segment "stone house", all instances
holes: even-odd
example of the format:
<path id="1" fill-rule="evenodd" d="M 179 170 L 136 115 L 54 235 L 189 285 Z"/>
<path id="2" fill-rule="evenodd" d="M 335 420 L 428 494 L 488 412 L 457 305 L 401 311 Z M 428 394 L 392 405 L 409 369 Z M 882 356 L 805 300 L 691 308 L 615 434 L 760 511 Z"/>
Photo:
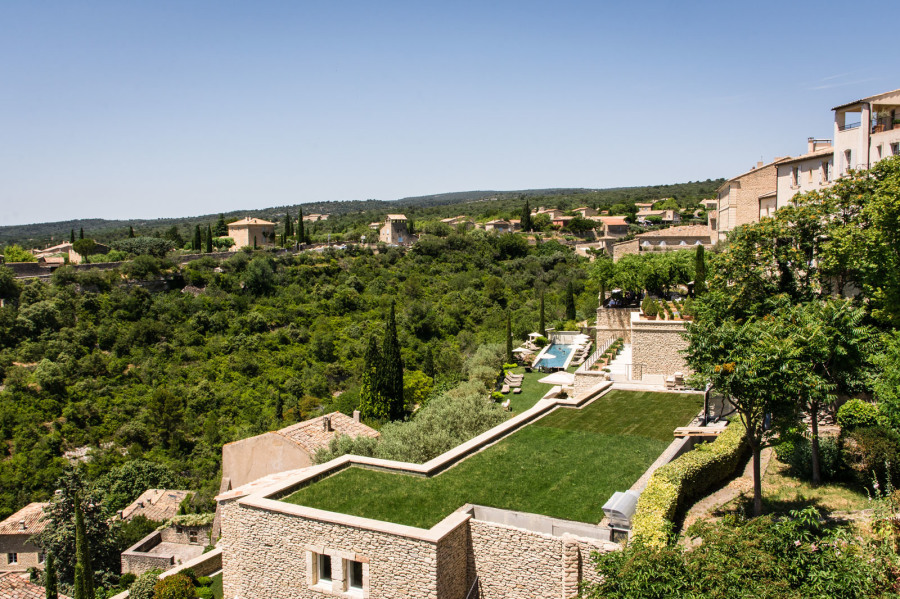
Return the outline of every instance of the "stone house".
<path id="1" fill-rule="evenodd" d="M 276 240 L 275 231 L 275 223 L 252 217 L 248 217 L 228 224 L 228 236 L 234 240 L 235 244 L 232 250 L 237 250 L 243 247 L 273 247 Z"/>
<path id="2" fill-rule="evenodd" d="M 637 222 L 647 225 L 649 217 L 659 217 L 664 224 L 674 224 L 680 222 L 681 220 L 679 213 L 674 210 L 662 210 L 642 209 L 637 212 L 635 216 Z"/>
<path id="3" fill-rule="evenodd" d="M 156 569 L 166 570 L 199 557 L 212 542 L 211 534 L 214 514 L 191 514 L 172 517 L 165 525 L 142 539 L 120 555 L 122 573 L 131 573 L 137 576 L 149 570 Z"/>
<path id="4" fill-rule="evenodd" d="M 130 521 L 139 515 L 155 522 L 165 522 L 176 516 L 182 502 L 190 495 L 192 491 L 182 490 L 148 489 L 137 498 L 134 502 L 119 512 L 120 519 Z"/>
<path id="5" fill-rule="evenodd" d="M 380 229 L 379 234 L 379 241 L 383 243 L 400 245 L 413 243 L 415 240 L 415 236 L 411 235 L 408 230 L 408 220 L 406 216 L 401 214 L 388 214 L 384 224 Z"/>
<path id="6" fill-rule="evenodd" d="M 582 218 L 589 218 L 598 214 L 597 210 L 584 205 L 583 207 L 579 207 L 572 210 L 572 212 L 578 213 Z"/>
<path id="7" fill-rule="evenodd" d="M 45 529 L 47 522 L 44 518 L 44 508 L 49 504 L 45 503 L 30 503 L 4 520 L 0 524 L 0 572 L 10 572 L 21 573 L 26 572 L 31 566 L 42 570 L 44 566 L 44 553 L 40 546 L 33 541 L 32 537 Z"/>
<path id="8" fill-rule="evenodd" d="M 790 204 L 795 195 L 824 189 L 832 185 L 834 180 L 834 151 L 830 140 L 821 140 L 809 138 L 807 142 L 807 153 L 797 157 L 784 160 L 777 165 L 777 189 L 775 194 L 769 194 L 760 197 L 760 218 L 771 217 L 774 211 Z"/>
<path id="9" fill-rule="evenodd" d="M 513 231 L 513 226 L 511 222 L 507 220 L 501 219 L 496 219 L 486 222 L 483 228 L 487 231 L 492 231 L 500 233 L 507 233 Z"/>
<path id="10" fill-rule="evenodd" d="M 704 225 L 683 225 L 650 231 L 636 235 L 634 239 L 638 241 L 641 251 L 659 251 L 685 249 L 699 245 L 712 245 L 712 240 L 708 227 Z"/>
<path id="11" fill-rule="evenodd" d="M 8 572 L 6 573 L 0 573 L 0 599 L 45 599 L 46 595 L 46 589 L 42 586 L 32 583 L 24 577 L 18 574 Z M 69 599 L 68 596 L 58 593 L 58 599 Z"/>
<path id="12" fill-rule="evenodd" d="M 591 219 L 602 223 L 602 236 L 610 238 L 619 238 L 628 234 L 629 230 L 629 225 L 623 216 L 596 216 Z"/>
<path id="13" fill-rule="evenodd" d="M 471 217 L 461 215 L 459 216 L 441 219 L 440 223 L 441 222 L 455 228 L 461 225 L 468 229 L 474 227 L 474 222 Z"/>
<path id="14" fill-rule="evenodd" d="M 724 240 L 729 232 L 742 225 L 759 221 L 761 199 L 769 203 L 773 193 L 777 193 L 777 165 L 790 158 L 777 158 L 768 164 L 759 163 L 752 169 L 728 180 L 717 190 L 717 216 L 710 218 L 710 224 L 715 224 L 715 228 L 712 232 L 715 241 Z"/>
<path id="15" fill-rule="evenodd" d="M 319 449 L 327 447 L 332 439 L 339 435 L 377 437 L 380 433 L 359 421 L 359 413 L 355 412 L 352 418 L 340 412 L 332 413 L 291 425 L 285 428 L 226 444 L 222 447 L 222 466 L 223 474 L 219 493 L 240 487 L 271 474 L 306 467 L 312 465 L 314 456 Z"/>

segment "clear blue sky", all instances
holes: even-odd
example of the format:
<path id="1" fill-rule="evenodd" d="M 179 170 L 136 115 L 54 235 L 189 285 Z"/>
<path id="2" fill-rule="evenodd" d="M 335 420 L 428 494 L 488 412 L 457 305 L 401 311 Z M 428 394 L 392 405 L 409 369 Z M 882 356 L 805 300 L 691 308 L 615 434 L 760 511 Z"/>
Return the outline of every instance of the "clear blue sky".
<path id="1" fill-rule="evenodd" d="M 831 106 L 900 86 L 900 65 L 889 47 L 896 30 L 869 10 L 855 11 L 835 2 L 596 2 L 254 1 L 103 2 L 6 0 L 0 4 L 0 225 L 80 218 L 171 217 L 321 200 L 381 199 L 464 190 L 643 185 L 733 176 L 761 159 L 803 153 L 807 136 L 832 137 Z"/>

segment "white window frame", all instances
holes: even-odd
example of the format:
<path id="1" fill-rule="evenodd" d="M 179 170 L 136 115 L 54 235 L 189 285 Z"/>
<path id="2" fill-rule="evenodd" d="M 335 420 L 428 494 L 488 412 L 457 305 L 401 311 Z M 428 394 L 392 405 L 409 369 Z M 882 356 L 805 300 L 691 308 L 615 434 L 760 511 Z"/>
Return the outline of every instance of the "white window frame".
<path id="1" fill-rule="evenodd" d="M 14 565 L 19 563 L 18 560 L 18 553 L 16 552 L 8 552 L 7 555 L 7 565 Z"/>
<path id="2" fill-rule="evenodd" d="M 354 552 L 346 551 L 319 546 L 306 547 L 307 555 L 307 582 L 309 590 L 328 595 L 342 597 L 349 599 L 368 599 L 369 559 Z M 353 575 L 353 564 L 359 564 L 360 572 L 360 580 Z M 324 566 L 327 561 L 329 570 L 327 578 L 322 575 Z"/>

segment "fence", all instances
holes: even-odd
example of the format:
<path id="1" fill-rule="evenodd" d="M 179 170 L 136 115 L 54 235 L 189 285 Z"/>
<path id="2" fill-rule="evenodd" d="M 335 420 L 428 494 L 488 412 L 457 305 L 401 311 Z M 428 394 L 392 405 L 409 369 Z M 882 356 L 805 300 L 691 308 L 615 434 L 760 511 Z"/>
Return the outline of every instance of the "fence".
<path id="1" fill-rule="evenodd" d="M 593 365 L 609 348 L 616 340 L 616 338 L 609 338 L 592 353 L 576 371 L 576 374 L 587 372 Z"/>

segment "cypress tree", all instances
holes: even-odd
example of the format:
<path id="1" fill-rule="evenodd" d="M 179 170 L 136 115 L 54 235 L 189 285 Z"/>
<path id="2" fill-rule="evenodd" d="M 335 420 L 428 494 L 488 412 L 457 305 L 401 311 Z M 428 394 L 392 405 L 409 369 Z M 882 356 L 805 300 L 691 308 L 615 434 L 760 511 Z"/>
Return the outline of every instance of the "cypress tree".
<path id="1" fill-rule="evenodd" d="M 201 251 L 202 245 L 201 234 L 199 224 L 194 226 L 195 228 L 192 243 L 192 250 L 196 252 Z"/>
<path id="2" fill-rule="evenodd" d="M 134 238 L 135 236 L 133 228 L 133 226 L 129 226 L 129 238 Z"/>
<path id="3" fill-rule="evenodd" d="M 700 295 L 705 291 L 706 285 L 706 276 L 707 272 L 705 260 L 705 250 L 703 245 L 698 245 L 696 249 L 695 258 L 695 268 L 694 285 L 693 289 L 694 295 Z"/>
<path id="4" fill-rule="evenodd" d="M 506 363 L 512 363 L 513 358 L 512 349 L 511 319 L 509 309 L 507 310 L 506 327 Z"/>
<path id="5" fill-rule="evenodd" d="M 575 320 L 577 315 L 576 314 L 576 308 L 574 296 L 574 291 L 573 286 L 571 282 L 569 282 L 566 289 L 566 316 L 567 320 Z"/>
<path id="6" fill-rule="evenodd" d="M 360 410 L 362 415 L 368 418 L 387 419 L 389 415 L 388 407 L 380 390 L 380 372 L 382 361 L 376 338 L 373 334 L 370 338 L 364 358 L 364 371 L 362 377 L 360 393 Z"/>
<path id="7" fill-rule="evenodd" d="M 540 298 L 540 308 L 539 329 L 539 333 L 546 338 L 545 317 L 544 293 L 542 290 Z"/>
<path id="8" fill-rule="evenodd" d="M 83 228 L 84 227 L 80 228 L 79 237 L 79 239 L 84 239 L 84 232 Z"/>
<path id="9" fill-rule="evenodd" d="M 75 532 L 76 550 L 75 585 L 75 599 L 94 599 L 93 571 L 91 561 L 80 495 L 75 495 Z"/>
<path id="10" fill-rule="evenodd" d="M 70 243 L 74 243 L 75 241 L 75 236 L 74 229 L 71 229 L 70 234 Z"/>
<path id="11" fill-rule="evenodd" d="M 532 231 L 533 227 L 531 216 L 530 206 L 528 200 L 526 200 L 522 213 L 521 218 L 521 225 L 522 231 L 527 232 Z"/>
<path id="12" fill-rule="evenodd" d="M 45 595 L 45 599 L 58 599 L 58 580 L 53 552 L 48 552 L 46 558 L 44 577 Z"/>
<path id="13" fill-rule="evenodd" d="M 385 331 L 385 337 L 382 347 L 382 366 L 379 378 L 381 383 L 381 391 L 389 405 L 389 416 L 393 421 L 402 417 L 404 404 L 403 397 L 403 365 L 396 328 L 395 311 L 395 302 L 392 300 Z"/>
<path id="14" fill-rule="evenodd" d="M 305 228 L 303 218 L 303 212 L 301 207 L 298 214 L 297 241 L 298 244 L 306 243 L 306 239 Z"/>
<path id="15" fill-rule="evenodd" d="M 208 223 L 206 234 L 206 253 L 212 253 L 212 232 L 211 227 Z"/>
<path id="16" fill-rule="evenodd" d="M 284 235 L 285 238 L 290 238 L 293 234 L 293 230 L 291 214 L 287 210 L 286 217 Z"/>

